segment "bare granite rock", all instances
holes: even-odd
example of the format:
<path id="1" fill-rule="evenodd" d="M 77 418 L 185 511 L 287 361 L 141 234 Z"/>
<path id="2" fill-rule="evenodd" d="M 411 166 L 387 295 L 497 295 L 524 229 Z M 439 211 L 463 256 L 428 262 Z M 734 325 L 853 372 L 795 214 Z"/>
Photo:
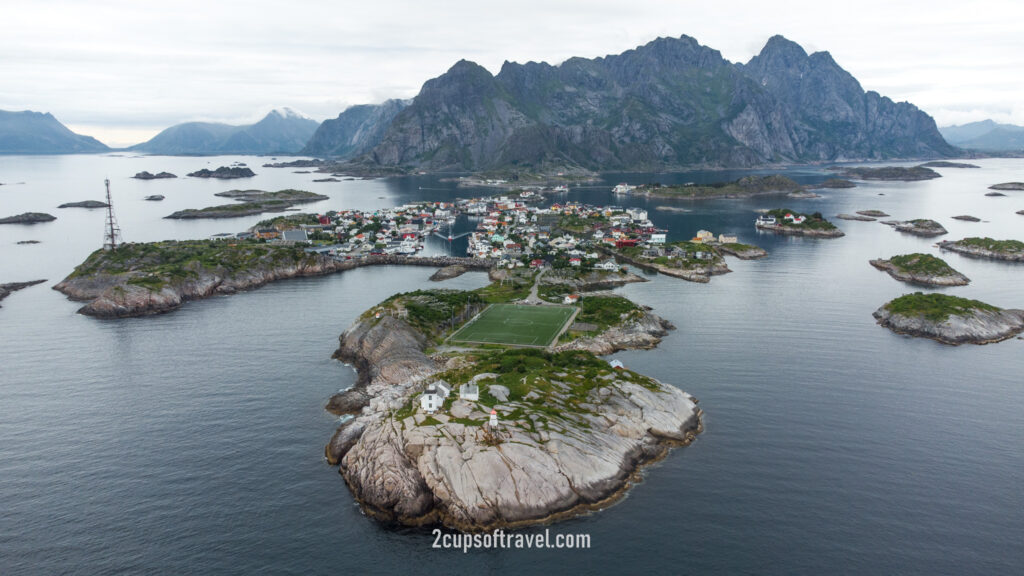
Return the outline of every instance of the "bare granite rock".
<path id="1" fill-rule="evenodd" d="M 872 313 L 879 324 L 897 333 L 933 339 L 946 344 L 957 345 L 965 343 L 982 344 L 997 342 L 1008 339 L 1024 331 L 1024 310 L 1007 309 L 989 310 L 973 310 L 964 315 L 950 315 L 946 320 L 939 322 L 920 316 L 907 316 L 893 313 L 884 306 Z"/>

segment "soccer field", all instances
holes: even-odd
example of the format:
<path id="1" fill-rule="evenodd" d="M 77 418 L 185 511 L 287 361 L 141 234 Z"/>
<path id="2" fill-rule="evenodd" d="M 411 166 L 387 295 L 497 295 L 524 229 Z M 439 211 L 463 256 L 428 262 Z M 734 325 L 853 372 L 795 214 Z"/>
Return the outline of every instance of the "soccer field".
<path id="1" fill-rule="evenodd" d="M 543 306 L 504 304 L 493 304 L 471 320 L 449 339 L 454 342 L 503 344 L 525 346 L 549 346 L 573 315 L 576 309 L 572 307 L 560 306 Z"/>

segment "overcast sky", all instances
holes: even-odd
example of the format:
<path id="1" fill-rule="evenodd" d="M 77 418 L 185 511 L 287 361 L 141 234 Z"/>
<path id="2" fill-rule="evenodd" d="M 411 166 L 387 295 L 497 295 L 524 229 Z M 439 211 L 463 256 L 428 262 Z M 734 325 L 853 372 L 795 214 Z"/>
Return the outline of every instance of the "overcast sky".
<path id="1" fill-rule="evenodd" d="M 423 82 L 442 73 L 460 58 L 473 59 L 496 74 L 504 60 L 560 62 L 571 56 L 593 57 L 622 52 L 660 36 L 690 35 L 732 61 L 748 61 L 773 34 L 782 34 L 810 51 L 827 51 L 867 89 L 918 105 L 943 125 L 986 119 L 1024 124 L 1024 4 L 1008 0 L 903 2 L 867 0 L 856 2 L 791 1 L 527 0 L 508 2 L 481 0 L 272 1 L 27 0 L 0 0 L 0 109 L 48 111 L 75 130 L 116 146 L 142 142 L 169 125 L 192 119 L 240 123 L 254 121 L 273 108 L 286 106 L 319 120 L 335 116 L 349 105 L 415 96 Z"/>

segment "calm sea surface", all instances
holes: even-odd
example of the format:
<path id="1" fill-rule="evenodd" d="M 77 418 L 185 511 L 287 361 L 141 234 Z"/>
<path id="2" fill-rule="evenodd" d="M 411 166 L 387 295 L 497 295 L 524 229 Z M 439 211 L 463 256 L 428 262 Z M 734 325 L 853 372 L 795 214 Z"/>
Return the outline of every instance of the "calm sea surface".
<path id="1" fill-rule="evenodd" d="M 0 574 L 300 574 L 535 573 L 546 569 L 597 574 L 823 574 L 995 574 L 1020 573 L 1024 556 L 1024 341 L 955 347 L 895 335 L 875 325 L 870 312 L 909 288 L 868 266 L 867 259 L 915 251 L 937 253 L 932 240 L 905 236 L 877 223 L 835 221 L 848 235 L 833 241 L 759 235 L 751 226 L 757 208 L 784 207 L 826 214 L 878 208 L 900 219 L 934 218 L 946 226 L 951 240 L 969 235 L 1024 239 L 1024 192 L 986 198 L 987 185 L 1024 178 L 1024 160 L 980 160 L 978 170 L 939 169 L 944 178 L 920 183 L 872 183 L 807 200 L 776 198 L 690 202 L 614 198 L 608 191 L 618 181 L 705 182 L 737 177 L 740 173 L 610 174 L 605 185 L 575 189 L 565 197 L 594 203 L 647 206 L 652 220 L 682 239 L 701 229 L 733 233 L 770 251 L 762 261 L 728 261 L 734 272 L 703 285 L 658 276 L 620 290 L 679 326 L 656 350 L 618 354 L 627 365 L 693 393 L 706 411 L 706 431 L 697 441 L 650 468 L 625 499 L 604 511 L 550 526 L 553 534 L 590 533 L 593 548 L 582 551 L 434 551 L 429 530 L 391 530 L 363 516 L 336 470 L 323 461 L 323 448 L 338 422 L 321 408 L 328 396 L 354 383 L 353 370 L 330 359 L 339 335 L 361 311 L 395 292 L 428 286 L 429 268 L 365 268 L 327 277 L 285 281 L 243 294 L 200 301 L 158 317 L 103 322 L 74 313 L 79 306 L 49 288 L 102 243 L 103 211 L 55 208 L 63 202 L 102 198 L 104 177 L 110 177 L 118 217 L 128 241 L 193 238 L 245 229 L 260 217 L 213 221 L 163 220 L 175 210 L 221 204 L 213 193 L 234 188 L 300 188 L 331 196 L 305 210 L 388 207 L 415 199 L 448 199 L 475 194 L 430 177 L 312 184 L 313 175 L 259 167 L 267 159 L 247 157 L 204 158 L 69 156 L 0 158 L 0 217 L 36 210 L 59 216 L 48 224 L 0 226 L 0 282 L 49 279 L 4 300 L 0 312 Z M 1007 307 L 1024 307 L 1024 267 L 948 255 L 943 258 L 973 280 L 970 286 L 945 291 Z M 259 174 L 248 181 L 220 182 L 183 178 L 185 172 L 245 161 Z M 128 177 L 141 170 L 176 172 L 178 180 L 139 182 Z M 486 284 L 486 276 L 474 272 L 441 285 L 469 289 Z M 827 177 L 812 168 L 786 172 L 803 183 Z M 981 217 L 980 224 L 951 220 L 958 213 Z M 680 214 L 654 210 L 669 204 L 692 211 Z M 427 249 L 445 253 L 447 244 L 434 238 Z M 165 194 L 164 202 L 145 202 L 148 194 Z"/>

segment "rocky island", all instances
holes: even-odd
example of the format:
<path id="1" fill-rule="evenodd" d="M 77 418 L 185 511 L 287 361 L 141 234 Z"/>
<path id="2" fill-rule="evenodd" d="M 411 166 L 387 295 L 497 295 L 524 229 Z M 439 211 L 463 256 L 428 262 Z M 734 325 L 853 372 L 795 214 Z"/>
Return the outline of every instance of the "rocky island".
<path id="1" fill-rule="evenodd" d="M 12 293 L 19 290 L 45 282 L 47 281 L 43 279 L 41 280 L 37 280 L 25 282 L 5 283 L 0 285 L 0 301 L 2 301 Z"/>
<path id="2" fill-rule="evenodd" d="M 151 195 L 144 197 L 144 200 L 149 201 L 161 201 L 165 199 L 165 196 L 161 195 Z"/>
<path id="3" fill-rule="evenodd" d="M 846 235 L 833 224 L 825 219 L 820 213 L 804 214 L 788 209 L 775 209 L 767 211 L 755 221 L 755 226 L 758 230 L 762 230 L 780 234 L 824 238 L 837 238 Z"/>
<path id="4" fill-rule="evenodd" d="M 58 206 L 59 209 L 76 207 L 93 209 L 96 208 L 104 208 L 108 207 L 108 204 L 104 202 L 91 200 L 77 202 L 65 203 Z"/>
<path id="5" fill-rule="evenodd" d="M 993 190 L 1016 191 L 1020 191 L 1024 190 L 1024 182 L 1007 182 L 993 185 L 988 188 Z"/>
<path id="6" fill-rule="evenodd" d="M 886 217 L 891 216 L 883 211 L 871 209 L 872 210 L 865 210 L 857 211 L 856 214 L 875 218 Z"/>
<path id="7" fill-rule="evenodd" d="M 969 215 L 958 215 L 951 218 L 962 221 L 975 222 L 980 222 L 982 219 Z"/>
<path id="8" fill-rule="evenodd" d="M 767 251 L 757 246 L 740 243 L 719 243 L 714 248 L 721 252 L 735 257 L 742 260 L 751 260 L 761 258 L 767 256 Z"/>
<path id="9" fill-rule="evenodd" d="M 828 169 L 837 172 L 844 178 L 869 181 L 917 181 L 928 180 L 941 177 L 941 175 L 927 167 L 922 166 L 906 167 L 886 166 L 888 167 L 834 167 Z"/>
<path id="10" fill-rule="evenodd" d="M 842 213 L 836 215 L 836 218 L 844 220 L 853 221 L 860 221 L 869 222 L 876 221 L 876 218 L 859 214 L 850 214 Z"/>
<path id="11" fill-rule="evenodd" d="M 281 212 L 290 208 L 297 204 L 309 203 L 328 199 L 328 196 L 317 194 L 311 192 L 290 189 L 273 192 L 254 190 L 232 190 L 215 194 L 216 196 L 234 199 L 240 203 L 213 206 L 200 209 L 188 209 L 175 212 L 165 217 L 169 219 L 206 219 L 229 218 L 272 212 Z"/>
<path id="12" fill-rule="evenodd" d="M 897 333 L 933 339 L 946 344 L 957 345 L 965 343 L 984 344 L 1006 340 L 1024 331 L 1024 310 L 1003 309 L 978 301 L 941 294 L 926 294 L 917 292 L 899 297 L 880 307 L 873 314 L 879 324 Z"/>
<path id="13" fill-rule="evenodd" d="M 204 169 L 187 174 L 188 177 L 223 179 L 232 179 L 254 177 L 255 173 L 249 168 L 241 166 L 236 166 L 228 167 L 222 166 L 214 170 Z"/>
<path id="14" fill-rule="evenodd" d="M 929 168 L 947 168 L 970 169 L 977 169 L 981 167 L 973 164 L 948 161 L 929 161 L 918 166 Z"/>
<path id="15" fill-rule="evenodd" d="M 907 221 L 891 221 L 882 223 L 891 226 L 898 231 L 909 234 L 924 237 L 933 237 L 949 233 L 943 226 L 934 220 L 926 219 L 916 219 Z"/>
<path id="16" fill-rule="evenodd" d="M 325 449 L 330 463 L 339 465 L 339 471 L 366 513 L 381 520 L 404 525 L 438 524 L 464 531 L 483 531 L 557 520 L 600 507 L 624 494 L 641 465 L 664 456 L 671 447 L 688 444 L 702 428 L 695 399 L 672 386 L 602 360 L 576 338 L 549 349 L 491 349 L 447 350 L 435 347 L 489 301 L 490 286 L 477 292 L 425 291 L 396 295 L 363 315 L 341 336 L 337 357 L 353 364 L 360 374 L 356 387 L 331 399 L 331 411 L 355 415 L 340 427 Z M 622 298 L 615 297 L 613 316 L 580 314 L 604 335 L 618 328 L 621 345 L 629 334 L 657 332 L 643 341 L 645 348 L 665 334 L 664 322 Z M 453 326 L 443 307 L 454 308 L 457 316 Z M 609 302 L 602 302 L 594 309 L 609 309 Z"/>
<path id="17" fill-rule="evenodd" d="M 0 224 L 31 224 L 54 221 L 57 217 L 45 213 L 27 212 L 15 216 L 0 218 Z"/>
<path id="18" fill-rule="evenodd" d="M 944 260 L 928 254 L 916 253 L 912 254 L 894 256 L 887 260 L 883 259 L 869 260 L 871 265 L 886 272 L 895 279 L 909 283 L 930 286 L 960 286 L 969 284 L 968 278 L 948 265 Z"/>
<path id="19" fill-rule="evenodd" d="M 1013 240 L 997 240 L 990 238 L 969 237 L 956 241 L 945 241 L 938 244 L 940 249 L 959 253 L 970 257 L 983 258 L 1016 262 L 1024 262 L 1024 242 Z"/>
<path id="20" fill-rule="evenodd" d="M 801 192 L 805 189 L 789 178 L 776 174 L 764 176 L 747 176 L 731 182 L 725 182 L 708 185 L 674 185 L 648 184 L 636 187 L 631 193 L 635 195 L 659 198 L 704 199 L 713 198 L 745 198 L 758 195 Z"/>
<path id="21" fill-rule="evenodd" d="M 807 187 L 810 189 L 847 189 L 856 187 L 856 184 L 852 181 L 840 178 L 829 178 L 821 183 Z"/>
<path id="22" fill-rule="evenodd" d="M 160 172 L 156 174 L 149 173 L 148 171 L 142 171 L 131 177 L 135 179 L 145 180 L 164 179 L 168 179 L 177 178 L 177 175 L 167 172 Z"/>

